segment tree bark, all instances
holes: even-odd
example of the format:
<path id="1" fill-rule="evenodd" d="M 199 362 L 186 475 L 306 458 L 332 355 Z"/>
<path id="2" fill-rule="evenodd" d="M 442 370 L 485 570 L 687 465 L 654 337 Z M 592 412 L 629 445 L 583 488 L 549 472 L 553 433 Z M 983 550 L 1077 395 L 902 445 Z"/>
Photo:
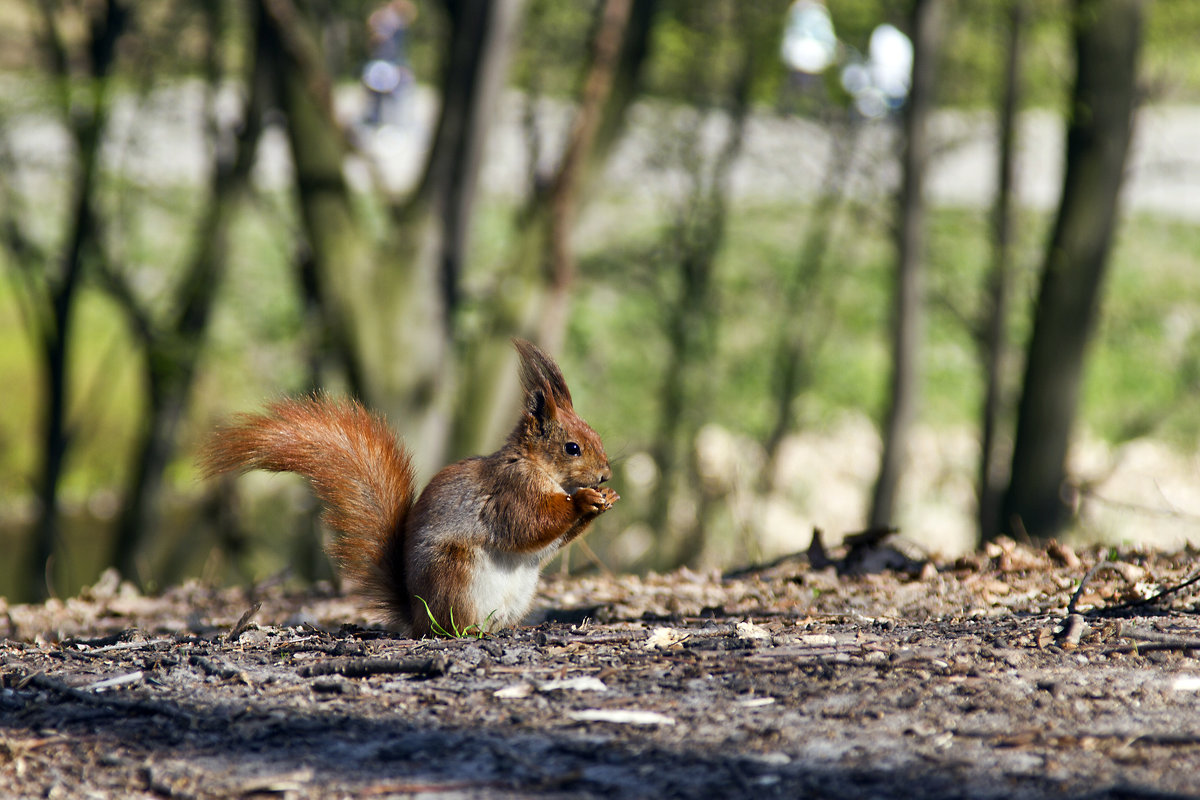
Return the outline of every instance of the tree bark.
<path id="1" fill-rule="evenodd" d="M 331 330 L 324 340 L 341 346 L 339 354 L 348 391 L 370 401 L 376 400 L 366 382 L 367 365 L 378 361 L 378 338 L 363 333 L 380 313 L 361 300 L 373 297 L 370 287 L 373 248 L 371 237 L 355 207 L 342 172 L 347 142 L 333 114 L 330 80 L 322 60 L 321 52 L 304 16 L 290 0 L 257 0 L 253 7 L 258 33 L 258 57 L 270 72 L 272 94 L 286 120 L 286 130 L 295 172 L 295 191 L 302 227 L 318 275 L 323 321 Z"/>
<path id="2" fill-rule="evenodd" d="M 998 429 L 1010 402 L 1005 370 L 1008 352 L 1007 329 L 1010 290 L 1012 222 L 1014 205 L 1016 114 L 1020 93 L 1021 38 L 1026 15 L 1024 0 L 1010 0 L 1008 11 L 1008 39 L 1004 75 L 1004 85 L 998 121 L 998 144 L 997 191 L 993 213 L 993 260 L 985 298 L 986 304 L 980 342 L 980 354 L 984 375 L 984 398 L 981 413 L 981 444 L 977 492 L 977 521 L 980 541 L 988 541 L 1000 533 L 1000 504 L 1006 479 L 1005 467 L 998 454 Z"/>
<path id="3" fill-rule="evenodd" d="M 764 444 L 765 455 L 760 484 L 764 491 L 772 490 L 779 452 L 784 439 L 794 429 L 796 398 L 811 382 L 815 350 L 829 328 L 829 295 L 835 290 L 820 282 L 826 272 L 829 249 L 847 197 L 847 191 L 858 143 L 860 124 L 848 110 L 836 118 L 829 114 L 829 129 L 833 139 L 825 176 L 816 202 L 807 213 L 806 230 L 794 268 L 783 289 L 783 315 L 776 325 L 778 334 L 774 344 L 772 378 L 773 420 Z"/>
<path id="4" fill-rule="evenodd" d="M 927 130 L 927 121 L 933 107 L 936 74 L 943 33 L 944 0 L 914 0 L 911 21 L 914 56 L 911 85 L 903 119 L 902 182 L 899 199 L 899 216 L 892 324 L 892 370 L 888 410 L 885 418 L 882 453 L 867 526 L 874 528 L 891 526 L 895 513 L 896 497 L 906 459 L 911 427 L 917 411 L 924 318 L 925 176 L 931 146 Z"/>
<path id="5" fill-rule="evenodd" d="M 59 112 L 74 142 L 78 173 L 74 182 L 67 242 L 56 270 L 45 275 L 45 313 L 32 321 L 37 325 L 44 391 L 44 415 L 42 421 L 42 463 L 37 485 L 39 508 L 28 565 L 25 595 L 35 600 L 44 599 L 51 592 L 52 560 L 60 540 L 59 486 L 71 439 L 66 417 L 70 391 L 68 371 L 74 308 L 86 267 L 101 255 L 99 224 L 94 204 L 100 154 L 100 141 L 108 116 L 109 75 L 116 53 L 116 44 L 128 20 L 128 9 L 112 0 L 92 8 L 85 42 L 88 53 L 88 102 L 79 114 L 73 110 L 70 95 L 70 60 L 49 4 L 39 4 L 45 27 L 45 43 L 59 91 Z"/>
<path id="6" fill-rule="evenodd" d="M 592 60 L 568 138 L 564 155 L 550 192 L 546 253 L 548 261 L 548 290 L 537 339 L 550 352 L 560 351 L 563 340 L 570 295 L 576 272 L 575 256 L 571 242 L 586 166 L 604 116 L 603 112 L 613 87 L 626 26 L 631 12 L 632 0 L 604 0 L 598 31 L 594 38 Z"/>
<path id="7" fill-rule="evenodd" d="M 1131 138 L 1137 93 L 1137 68 L 1142 36 L 1143 0 L 1075 0 L 1074 11 L 1076 66 L 1066 147 L 1066 166 L 1060 206 L 1043 266 L 1032 335 L 1029 341 L 1009 486 L 1004 506 L 1004 523 L 1038 540 L 1057 534 L 1069 519 L 1071 504 L 1066 485 L 1066 459 L 1078 402 L 1086 351 L 1094 327 L 1117 214 L 1118 197 Z"/>
<path id="8" fill-rule="evenodd" d="M 538 341 L 551 353 L 561 349 L 575 268 L 569 241 L 577 212 L 588 183 L 614 141 L 624 115 L 636 93 L 646 54 L 646 42 L 656 3 L 652 0 L 607 0 L 601 6 L 584 84 L 562 157 L 544 192 L 535 192 L 527 208 L 510 258 L 504 296 L 495 298 L 483 336 L 466 356 L 465 389 L 456 416 L 451 456 L 457 457 L 492 447 L 510 423 L 520 398 L 515 355 L 505 339 L 515 333 Z"/>
<path id="9" fill-rule="evenodd" d="M 328 81 L 310 25 L 290 0 L 259 0 L 272 44 L 281 59 L 278 89 L 296 169 L 298 201 L 316 278 L 306 285 L 327 294 L 322 303 L 334 329 L 327 341 L 348 343 L 349 374 L 362 381 L 353 388 L 370 406 L 388 416 L 403 434 L 421 471 L 429 472 L 444 460 L 456 390 L 454 344 L 460 278 L 467 249 L 480 159 L 494 106 L 502 88 L 513 31 L 520 20 L 521 0 L 443 0 L 451 30 L 441 80 L 442 105 L 431 151 L 416 189 L 406 201 L 392 204 L 392 224 L 381 242 L 362 216 L 341 171 L 347 145 L 328 98 Z"/>
<path id="10" fill-rule="evenodd" d="M 439 83 L 442 104 L 429 156 L 415 193 L 396 210 L 402 227 L 413 228 L 413 218 L 432 219 L 436 256 L 430 260 L 437 273 L 441 293 L 442 323 L 448 330 L 453 326 L 452 318 L 459 304 L 460 284 L 468 243 L 481 157 L 496 104 L 504 84 L 513 36 L 521 18 L 523 0 L 442 0 L 450 26 L 448 53 Z"/>
<path id="11" fill-rule="evenodd" d="M 169 320 L 155 322 L 153 311 L 144 305 L 117 274 L 110 274 L 107 288 L 130 320 L 143 349 L 147 403 L 122 511 L 117 524 L 111 561 L 124 576 L 138 578 L 138 561 L 147 533 L 156 530 L 162 515 L 164 474 L 173 455 L 179 424 L 186 414 L 196 368 L 203 351 L 205 333 L 228 256 L 230 230 L 238 210 L 238 203 L 248 187 L 261 127 L 262 103 L 256 53 L 252 47 L 246 76 L 249 93 L 233 152 L 224 153 L 214 140 L 215 154 L 207 197 L 194 237 L 195 241 L 174 301 L 177 309 Z M 219 48 L 229 33 L 218 6 L 205 6 L 210 41 L 207 68 L 209 130 L 218 136 L 214 98 L 225 75 L 220 67 Z"/>
<path id="12" fill-rule="evenodd" d="M 668 234 L 667 260 L 662 267 L 676 271 L 674 294 L 662 312 L 668 355 L 665 370 L 659 385 L 658 417 L 651 452 L 659 471 L 658 485 L 647 513 L 647 523 L 658 535 L 656 551 L 651 553 L 648 566 L 657 570 L 697 561 L 710 543 L 711 517 L 718 498 L 703 478 L 697 445 L 699 431 L 708 416 L 716 378 L 711 368 L 716 349 L 720 322 L 717 276 L 718 257 L 727 232 L 732 172 L 745 144 L 754 78 L 760 55 L 757 45 L 765 20 L 764 10 L 751 4 L 730 4 L 724 7 L 737 29 L 737 39 L 731 44 L 738 67 L 728 86 L 716 84 L 710 87 L 713 106 L 728 108 L 725 137 L 718 152 L 707 158 L 701 141 L 706 110 L 695 109 L 695 126 L 682 134 L 687 146 L 679 155 L 679 166 L 688 173 L 689 193 L 681 201 L 674 224 Z M 685 496 L 694 503 L 694 514 L 683 526 L 672 529 L 673 505 Z"/>

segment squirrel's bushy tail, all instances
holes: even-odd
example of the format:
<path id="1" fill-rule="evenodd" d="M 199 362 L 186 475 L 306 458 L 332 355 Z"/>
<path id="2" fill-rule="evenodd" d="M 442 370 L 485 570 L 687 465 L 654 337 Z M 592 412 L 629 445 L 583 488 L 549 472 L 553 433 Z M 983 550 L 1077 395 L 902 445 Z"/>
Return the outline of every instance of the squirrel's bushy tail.
<path id="1" fill-rule="evenodd" d="M 293 472 L 307 477 L 325 508 L 323 520 L 340 534 L 329 547 L 329 555 L 337 563 L 343 577 L 393 617 L 409 604 L 404 588 L 403 524 L 415 496 L 415 476 L 409 455 L 385 421 L 353 400 L 337 400 L 321 394 L 299 399 L 285 399 L 268 406 L 263 414 L 239 414 L 230 425 L 218 429 L 201 452 L 200 465 L 208 478 L 224 472 L 257 469 L 279 472 Z"/>

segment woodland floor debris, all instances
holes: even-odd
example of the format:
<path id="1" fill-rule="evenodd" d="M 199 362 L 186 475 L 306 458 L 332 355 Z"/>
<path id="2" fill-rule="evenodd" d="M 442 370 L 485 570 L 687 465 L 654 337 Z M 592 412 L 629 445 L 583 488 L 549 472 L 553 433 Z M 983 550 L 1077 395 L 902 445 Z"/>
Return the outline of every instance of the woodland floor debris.
<path id="1" fill-rule="evenodd" d="M 543 622 L 479 639 L 404 640 L 367 625 L 354 601 L 326 591 L 212 590 L 193 583 L 147 597 L 109 578 L 74 599 L 0 609 L 0 783 L 1 797 L 485 797 L 887 797 L 904 798 L 1113 797 L 1200 798 L 1200 595 L 1195 584 L 1137 603 L 1191 579 L 1200 567 L 1200 553 L 1026 548 L 1004 541 L 977 555 L 902 573 L 838 575 L 835 566 L 814 570 L 803 555 L 725 577 L 682 570 L 668 575 L 550 578 L 541 592 Z M 1104 560 L 1123 567 L 1096 571 L 1079 590 L 1084 575 Z"/>

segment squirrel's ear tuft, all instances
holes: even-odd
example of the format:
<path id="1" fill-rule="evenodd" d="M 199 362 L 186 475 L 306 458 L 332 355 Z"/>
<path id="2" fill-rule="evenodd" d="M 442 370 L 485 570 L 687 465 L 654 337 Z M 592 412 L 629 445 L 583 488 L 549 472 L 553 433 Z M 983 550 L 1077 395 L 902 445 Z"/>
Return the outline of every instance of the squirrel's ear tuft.
<path id="1" fill-rule="evenodd" d="M 525 401 L 526 412 L 536 421 L 539 432 L 544 433 L 548 422 L 556 418 L 558 414 L 558 408 L 553 394 L 543 383 L 542 387 L 526 390 Z"/>
<path id="2" fill-rule="evenodd" d="M 545 352 L 529 341 L 514 338 L 513 343 L 520 357 L 520 373 L 522 386 L 526 396 L 526 407 L 537 416 L 542 416 L 536 412 L 548 410 L 553 414 L 558 407 L 573 408 L 571 394 L 559 367 Z M 537 400 L 537 395 L 543 395 L 543 400 Z"/>

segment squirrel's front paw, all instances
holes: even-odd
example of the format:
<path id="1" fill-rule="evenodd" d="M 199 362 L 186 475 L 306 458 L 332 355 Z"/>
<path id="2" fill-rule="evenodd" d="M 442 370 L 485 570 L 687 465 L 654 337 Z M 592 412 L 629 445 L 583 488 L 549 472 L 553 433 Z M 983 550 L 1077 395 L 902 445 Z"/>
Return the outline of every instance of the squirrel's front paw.
<path id="1" fill-rule="evenodd" d="M 608 510 L 619 497 L 615 491 L 606 487 L 598 490 L 587 487 L 583 487 L 576 490 L 572 497 L 577 508 L 584 514 L 596 515 Z"/>

